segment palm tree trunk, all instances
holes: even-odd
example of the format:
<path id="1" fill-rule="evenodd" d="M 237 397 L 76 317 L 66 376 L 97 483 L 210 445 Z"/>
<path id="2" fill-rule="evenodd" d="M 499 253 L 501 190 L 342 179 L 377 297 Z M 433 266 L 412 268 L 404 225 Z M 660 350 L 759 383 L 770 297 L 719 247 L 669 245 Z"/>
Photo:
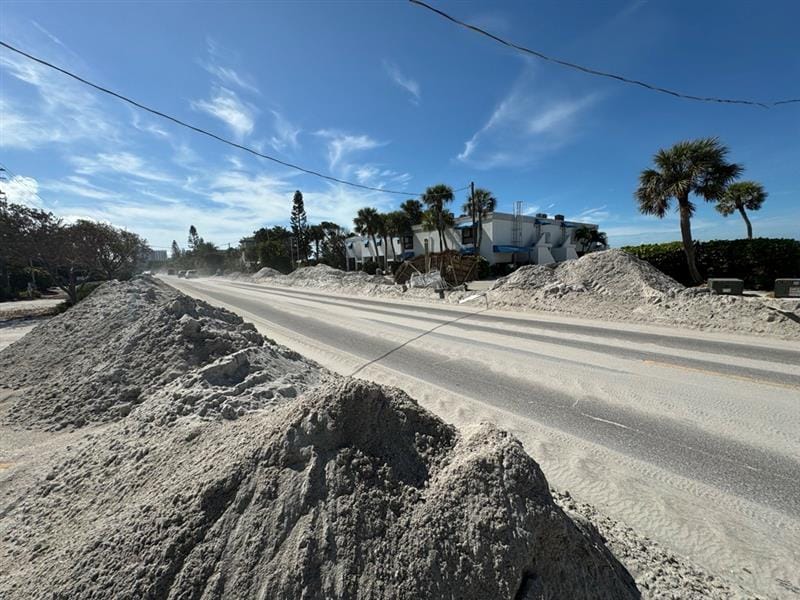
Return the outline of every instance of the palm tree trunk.
<path id="1" fill-rule="evenodd" d="M 373 258 L 376 263 L 378 263 L 378 258 L 377 243 L 375 235 L 374 234 L 370 234 L 371 240 L 372 238 L 374 253 Z"/>
<path id="2" fill-rule="evenodd" d="M 747 232 L 747 238 L 751 240 L 753 236 L 752 233 L 752 226 L 750 221 L 743 206 L 739 206 L 738 209 L 740 213 L 746 224 Z"/>
<path id="3" fill-rule="evenodd" d="M 681 235 L 690 275 L 695 284 L 702 283 L 703 279 L 696 264 L 695 250 L 692 238 L 690 222 L 690 209 L 688 197 L 679 199 Z"/>
<path id="4" fill-rule="evenodd" d="M 481 249 L 483 232 L 482 225 L 482 212 L 479 212 L 477 216 L 477 237 L 473 239 L 476 244 L 475 251 L 475 256 L 480 255 Z"/>

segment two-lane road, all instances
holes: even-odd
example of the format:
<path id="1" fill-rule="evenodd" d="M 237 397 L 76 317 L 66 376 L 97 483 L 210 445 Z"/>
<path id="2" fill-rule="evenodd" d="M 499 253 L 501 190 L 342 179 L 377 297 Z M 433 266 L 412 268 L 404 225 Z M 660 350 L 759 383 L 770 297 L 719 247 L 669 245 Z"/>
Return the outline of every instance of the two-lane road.
<path id="1" fill-rule="evenodd" d="M 187 293 L 235 311 L 271 337 L 304 353 L 332 370 L 402 387 L 432 410 L 459 426 L 488 419 L 516 434 L 542 466 L 552 484 L 574 494 L 718 572 L 725 571 L 748 588 L 778 596 L 789 591 L 780 581 L 799 582 L 791 565 L 800 561 L 800 344 L 556 318 L 485 310 L 478 306 L 422 304 L 326 294 L 311 289 L 276 287 L 211 279 L 166 281 Z"/>

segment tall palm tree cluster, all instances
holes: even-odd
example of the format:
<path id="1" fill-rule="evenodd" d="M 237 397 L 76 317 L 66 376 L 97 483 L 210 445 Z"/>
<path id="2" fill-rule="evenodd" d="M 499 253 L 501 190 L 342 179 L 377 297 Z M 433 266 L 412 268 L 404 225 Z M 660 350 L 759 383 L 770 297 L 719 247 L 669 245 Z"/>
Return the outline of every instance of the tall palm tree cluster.
<path id="1" fill-rule="evenodd" d="M 365 207 L 359 210 L 354 220 L 355 231 L 360 235 L 366 236 L 373 249 L 373 255 L 377 257 L 378 238 L 384 246 L 384 267 L 388 269 L 390 251 L 392 263 L 397 261 L 394 239 L 411 234 L 413 225 L 422 225 L 424 230 L 437 232 L 440 251 L 449 249 L 446 230 L 454 224 L 455 216 L 448 206 L 456 199 L 452 188 L 444 184 L 437 184 L 426 189 L 419 199 L 409 199 L 402 203 L 398 210 L 382 213 L 371 207 Z M 472 216 L 473 238 L 476 242 L 476 248 L 480 246 L 482 231 L 482 221 L 487 215 L 495 210 L 497 201 L 489 190 L 476 188 L 462 207 L 464 213 Z"/>
<path id="2" fill-rule="evenodd" d="M 663 218 L 669 210 L 673 199 L 677 202 L 682 240 L 690 275 L 697 284 L 703 280 L 697 266 L 691 228 L 691 219 L 697 207 L 690 197 L 699 197 L 708 202 L 716 202 L 716 208 L 724 217 L 738 211 L 745 220 L 748 238 L 752 239 L 752 227 L 745 210 L 759 210 L 767 196 L 761 184 L 751 181 L 735 182 L 743 171 L 743 166 L 727 161 L 729 149 L 716 138 L 704 138 L 699 140 L 682 141 L 667 149 L 660 149 L 653 158 L 654 166 L 641 172 L 635 196 L 640 212 Z"/>

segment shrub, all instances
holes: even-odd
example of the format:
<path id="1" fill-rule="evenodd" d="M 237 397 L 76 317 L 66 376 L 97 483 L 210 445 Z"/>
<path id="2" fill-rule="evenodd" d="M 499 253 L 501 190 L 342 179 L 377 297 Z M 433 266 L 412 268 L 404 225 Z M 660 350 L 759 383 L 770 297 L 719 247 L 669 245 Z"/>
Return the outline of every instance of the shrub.
<path id="1" fill-rule="evenodd" d="M 377 262 L 371 261 L 363 264 L 362 270 L 370 275 L 374 275 L 376 271 L 381 266 Z"/>
<path id="2" fill-rule="evenodd" d="M 744 280 L 746 287 L 752 289 L 773 290 L 775 278 L 790 278 L 800 276 L 800 241 L 789 239 L 767 238 L 728 240 L 715 240 L 707 242 L 695 242 L 698 266 L 704 277 L 730 277 Z M 681 241 L 659 244 L 646 244 L 638 246 L 627 246 L 622 249 L 648 262 L 663 272 L 685 285 L 693 285 L 689 272 Z"/>

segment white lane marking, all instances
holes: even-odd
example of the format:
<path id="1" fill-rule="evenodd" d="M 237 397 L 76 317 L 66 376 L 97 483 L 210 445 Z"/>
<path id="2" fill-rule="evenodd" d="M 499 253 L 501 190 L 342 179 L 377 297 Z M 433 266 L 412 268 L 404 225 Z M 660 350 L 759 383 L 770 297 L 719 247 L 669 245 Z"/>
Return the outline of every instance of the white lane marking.
<path id="1" fill-rule="evenodd" d="M 625 429 L 632 429 L 632 428 L 623 424 L 613 421 L 597 417 L 581 412 L 581 415 L 596 421 L 602 422 L 619 427 Z"/>

